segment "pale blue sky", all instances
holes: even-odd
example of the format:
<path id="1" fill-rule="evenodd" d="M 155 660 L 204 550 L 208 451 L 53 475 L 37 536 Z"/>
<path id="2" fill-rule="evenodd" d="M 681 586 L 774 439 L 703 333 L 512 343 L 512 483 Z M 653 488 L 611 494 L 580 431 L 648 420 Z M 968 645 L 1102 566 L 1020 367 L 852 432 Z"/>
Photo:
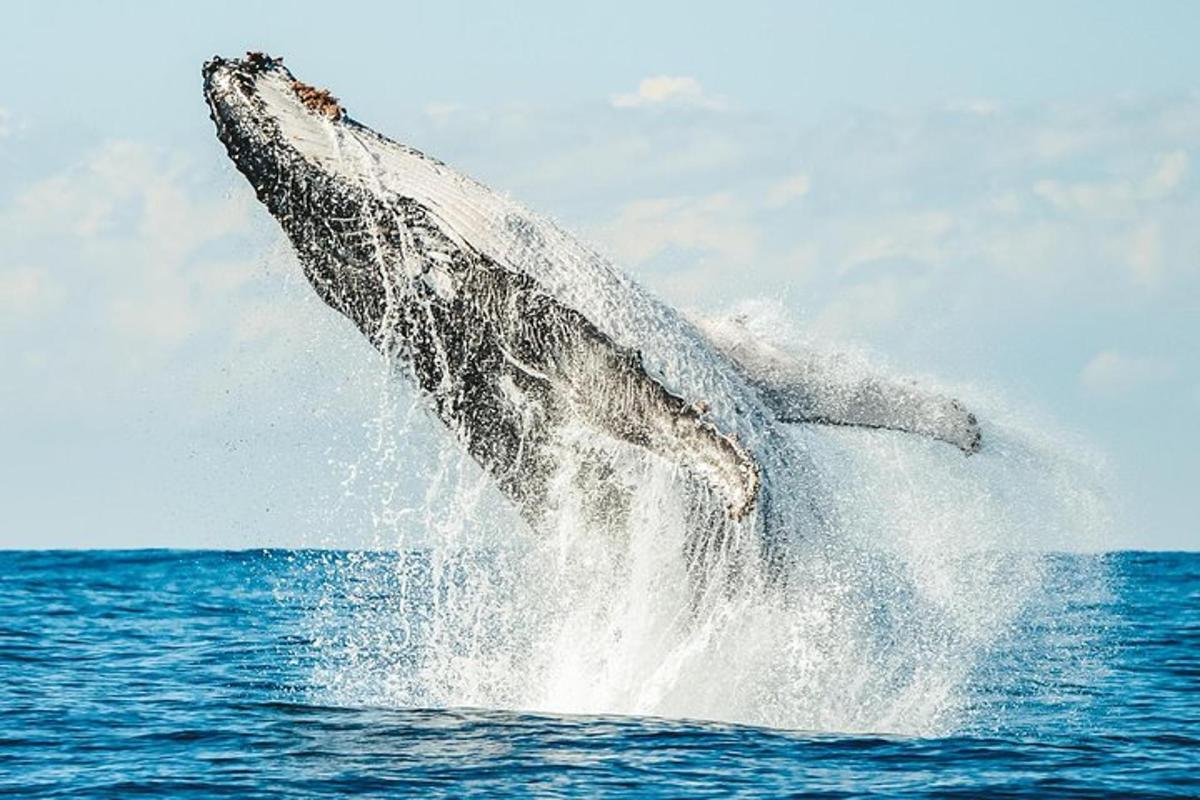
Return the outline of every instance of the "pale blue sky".
<path id="1" fill-rule="evenodd" d="M 1200 460 L 1200 98 L 1195 88 L 1200 7 L 1193 3 L 910 3 L 628 4 L 93 3 L 8 2 L 0 30 L 0 443 L 0 546 L 246 546 L 308 542 L 363 512 L 350 501 L 335 502 L 339 470 L 358 456 L 379 390 L 370 351 L 312 298 L 279 245 L 274 225 L 250 199 L 216 143 L 200 92 L 199 66 L 211 54 L 280 53 L 302 78 L 334 89 L 358 119 L 425 149 L 506 190 L 596 241 L 641 280 L 676 304 L 708 311 L 773 296 L 817 338 L 866 350 L 894 367 L 966 385 L 1105 457 L 1114 480 L 1118 546 L 1196 548 Z"/>

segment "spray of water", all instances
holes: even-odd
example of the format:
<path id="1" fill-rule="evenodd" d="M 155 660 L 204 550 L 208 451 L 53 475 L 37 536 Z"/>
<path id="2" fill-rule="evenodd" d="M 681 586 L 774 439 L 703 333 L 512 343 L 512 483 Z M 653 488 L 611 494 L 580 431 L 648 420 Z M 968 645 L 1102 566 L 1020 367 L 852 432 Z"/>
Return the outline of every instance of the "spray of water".
<path id="1" fill-rule="evenodd" d="M 1048 605 L 1046 547 L 1072 542 L 1076 530 L 1095 530 L 1101 504 L 1054 445 L 994 422 L 1014 418 L 968 391 L 952 392 L 988 420 L 984 452 L 966 459 L 956 447 L 911 435 L 782 423 L 749 377 L 702 334 L 564 231 L 446 166 L 350 123 L 327 95 L 297 82 L 277 61 L 254 55 L 242 64 L 215 60 L 206 67 L 206 90 L 222 141 L 305 258 L 305 273 L 320 295 L 435 398 L 450 436 L 422 412 L 427 402 L 386 377 L 359 456 L 342 465 L 343 507 L 363 509 L 377 548 L 334 558 L 310 624 L 316 655 L 315 691 L 323 702 L 475 707 L 692 717 L 818 730 L 934 733 L 959 728 L 977 703 L 992 652 Z M 759 308 L 747 331 L 783 353 L 802 344 L 773 312 Z M 466 442 L 535 521 L 528 526 L 459 445 Z M 829 358 L 833 388 L 853 386 L 854 360 Z M 491 407 L 474 402 L 467 389 L 496 388 Z M 935 418 L 953 410 L 914 403 L 906 411 Z M 474 427 L 467 411 L 482 408 L 488 423 Z"/>
<path id="2" fill-rule="evenodd" d="M 820 530 L 792 540 L 784 581 L 730 581 L 698 594 L 686 567 L 686 494 L 673 467 L 651 458 L 639 461 L 629 513 L 619 526 L 598 527 L 587 500 L 566 480 L 544 525 L 534 532 L 508 507 L 488 478 L 425 414 L 422 402 L 394 380 L 381 380 L 378 413 L 369 421 L 361 458 L 340 465 L 344 491 L 369 513 L 376 549 L 339 555 L 331 561 L 310 628 L 317 653 L 314 691 L 322 702 L 422 707 L 467 706 L 573 713 L 633 714 L 707 719 L 822 731 L 939 734 L 977 724 L 1000 712 L 981 701 L 981 686 L 1012 679 L 991 655 L 1031 620 L 1053 613 L 1057 600 L 1048 589 L 1053 549 L 1088 547 L 1085 538 L 1106 526 L 1102 493 L 1081 458 L 1066 456 L 1063 442 L 991 422 L 1013 417 L 1013 410 L 955 387 L 989 421 L 985 451 L 968 458 L 946 444 L 899 433 L 799 425 L 789 430 L 799 448 L 812 455 L 820 488 L 807 470 L 780 488 L 778 502 L 806 502 L 806 494 L 819 489 L 824 505 Z M 758 306 L 754 313 L 773 346 L 792 346 L 779 311 Z M 1037 654 L 1021 663 L 1036 671 Z"/>

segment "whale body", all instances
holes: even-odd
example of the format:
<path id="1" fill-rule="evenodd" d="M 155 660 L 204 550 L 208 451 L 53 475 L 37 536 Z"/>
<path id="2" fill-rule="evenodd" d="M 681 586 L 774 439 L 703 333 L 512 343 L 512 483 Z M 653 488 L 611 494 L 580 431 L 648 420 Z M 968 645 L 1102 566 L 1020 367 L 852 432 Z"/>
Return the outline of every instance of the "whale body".
<path id="1" fill-rule="evenodd" d="M 750 552 L 772 559 L 772 544 L 819 523 L 819 508 L 774 499 L 786 475 L 789 494 L 797 491 L 796 480 L 815 480 L 808 457 L 786 426 L 813 423 L 896 429 L 941 439 L 971 454 L 981 446 L 978 422 L 958 402 L 911 385 L 872 377 L 840 378 L 819 362 L 762 345 L 736 323 L 701 328 L 631 280 L 606 259 L 547 219 L 409 146 L 390 140 L 351 118 L 332 95 L 296 80 L 280 60 L 254 52 L 243 59 L 212 58 L 203 68 L 205 94 L 218 135 L 235 164 L 291 241 L 313 290 L 331 307 L 350 319 L 379 352 L 409 375 L 432 411 L 536 529 L 566 491 L 583 500 L 601 522 L 618 525 L 642 467 L 649 462 L 673 470 L 685 500 L 690 560 L 708 562 L 715 553 Z"/>

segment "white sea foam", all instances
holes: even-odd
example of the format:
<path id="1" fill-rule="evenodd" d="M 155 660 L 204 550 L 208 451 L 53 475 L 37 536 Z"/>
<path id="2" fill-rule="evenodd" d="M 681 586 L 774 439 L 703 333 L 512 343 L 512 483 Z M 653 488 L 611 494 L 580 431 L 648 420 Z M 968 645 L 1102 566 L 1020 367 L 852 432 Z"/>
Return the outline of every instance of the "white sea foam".
<path id="1" fill-rule="evenodd" d="M 318 654 L 313 690 L 326 702 L 415 706 L 471 706 L 569 713 L 609 713 L 698 718 L 824 731 L 935 734 L 962 728 L 995 711 L 979 704 L 992 652 L 1029 621 L 1044 622 L 1057 606 L 1047 591 L 1050 549 L 1092 548 L 1106 524 L 1105 504 L 1092 465 L 1064 452 L 1062 441 L 999 423 L 1011 409 L 959 392 L 984 418 L 985 448 L 971 457 L 943 443 L 901 433 L 795 425 L 789 433 L 814 460 L 825 504 L 821 531 L 795 541 L 785 581 L 771 587 L 752 580 L 711 587 L 699 597 L 685 567 L 682 492 L 670 466 L 645 460 L 627 525 L 600 532 L 567 486 L 552 520 L 535 534 L 503 502 L 488 478 L 420 410 L 421 401 L 387 380 L 378 413 L 344 486 L 371 515 L 378 551 L 335 558 L 322 602 L 311 619 Z M 776 483 L 777 502 L 804 502 L 811 476 L 803 474 L 791 485 Z M 1037 680 L 1036 660 L 1023 662 Z"/>

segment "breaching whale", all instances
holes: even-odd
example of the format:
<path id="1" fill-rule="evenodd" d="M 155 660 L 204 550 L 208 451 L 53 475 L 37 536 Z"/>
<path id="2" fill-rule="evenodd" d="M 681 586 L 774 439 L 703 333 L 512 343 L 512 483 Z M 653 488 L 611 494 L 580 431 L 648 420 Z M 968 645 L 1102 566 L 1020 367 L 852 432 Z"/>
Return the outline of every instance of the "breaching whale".
<path id="1" fill-rule="evenodd" d="M 686 500 L 689 561 L 746 546 L 772 557 L 768 546 L 809 526 L 820 511 L 773 500 L 782 480 L 812 475 L 808 457 L 785 427 L 813 423 L 901 430 L 941 439 L 971 453 L 980 447 L 979 425 L 958 402 L 909 384 L 872 377 L 842 378 L 813 360 L 762 345 L 735 323 L 701 328 L 639 286 L 600 255 L 549 220 L 413 148 L 390 140 L 351 118 L 332 94 L 302 83 L 276 58 L 253 52 L 243 59 L 214 58 L 203 66 L 205 95 L 220 139 L 232 160 L 289 238 L 311 285 L 324 302 L 351 320 L 376 349 L 410 376 L 435 414 L 535 528 L 567 489 L 601 522 L 619 520 L 646 460 L 673 469 Z"/>

